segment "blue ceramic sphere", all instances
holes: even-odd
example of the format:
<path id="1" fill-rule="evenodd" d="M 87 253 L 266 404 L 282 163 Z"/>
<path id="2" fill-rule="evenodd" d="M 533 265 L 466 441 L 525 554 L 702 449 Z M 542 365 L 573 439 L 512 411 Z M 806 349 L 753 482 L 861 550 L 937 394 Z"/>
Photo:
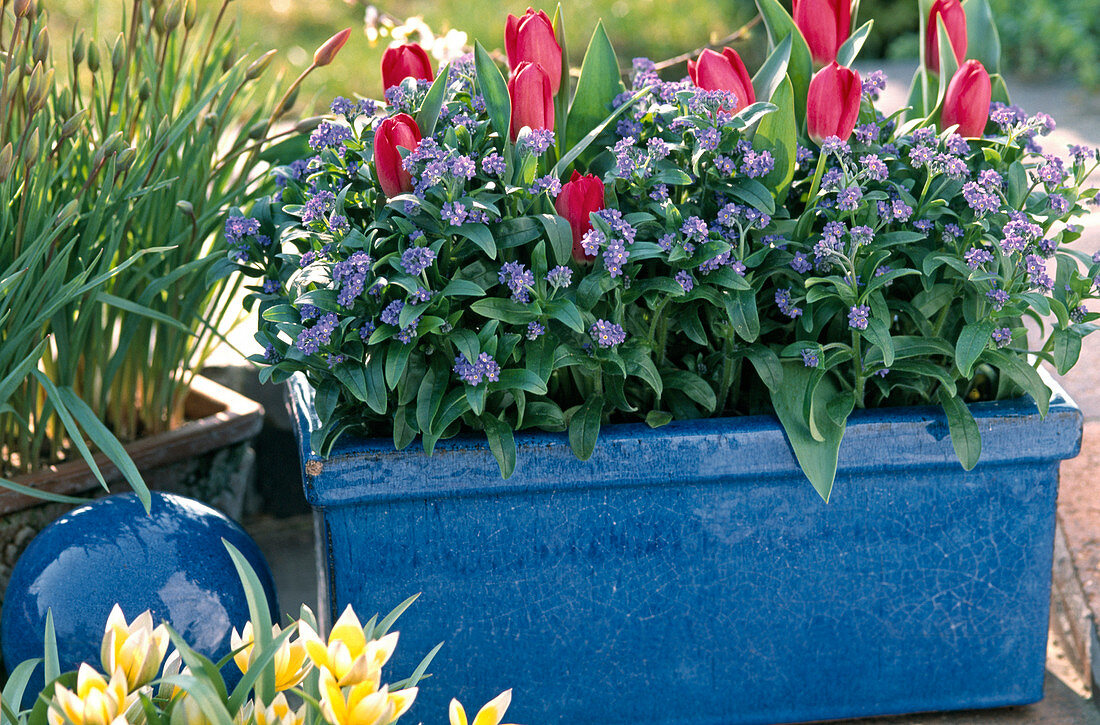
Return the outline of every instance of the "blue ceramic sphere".
<path id="1" fill-rule="evenodd" d="M 47 609 L 52 611 L 62 672 L 75 669 L 85 660 L 99 668 L 100 646 L 106 621 L 115 602 L 119 604 L 128 621 L 149 608 L 155 622 L 166 621 L 195 649 L 216 661 L 230 652 L 231 629 L 240 629 L 250 617 L 242 583 L 222 539 L 232 544 L 247 558 L 264 587 L 273 618 L 278 614 L 272 574 L 258 546 L 239 525 L 207 505 L 181 496 L 153 493 L 149 515 L 134 493 L 109 496 L 75 510 L 51 523 L 32 541 L 14 567 L 3 605 L 0 634 L 4 662 L 9 671 L 21 661 L 43 656 L 43 636 Z M 224 673 L 230 677 L 240 674 L 228 666 Z"/>

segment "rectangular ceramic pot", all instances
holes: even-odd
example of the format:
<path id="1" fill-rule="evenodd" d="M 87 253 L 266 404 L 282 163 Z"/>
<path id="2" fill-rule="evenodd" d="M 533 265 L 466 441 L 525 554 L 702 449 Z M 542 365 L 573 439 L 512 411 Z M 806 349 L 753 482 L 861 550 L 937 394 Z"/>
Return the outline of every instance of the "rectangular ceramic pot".
<path id="1" fill-rule="evenodd" d="M 433 645 L 446 640 L 410 717 L 438 721 L 452 695 L 474 707 L 507 688 L 515 688 L 508 722 L 617 725 L 772 723 L 1024 704 L 1042 699 L 1059 461 L 1078 453 L 1082 414 L 1059 388 L 1043 421 L 1029 398 L 971 406 L 984 437 L 981 462 L 964 473 L 953 452 L 945 419 L 937 407 L 859 411 L 848 423 L 831 503 L 824 504 L 801 473 L 777 420 L 769 416 L 677 422 L 653 431 L 642 424 L 606 427 L 590 462 L 576 461 L 563 435 L 518 434 L 518 465 L 512 478 L 503 481 L 485 443 L 473 437 L 441 442 L 432 458 L 414 448 L 395 453 L 389 440 L 343 440 L 325 461 L 308 452 L 309 430 L 316 424 L 309 385 L 297 378 L 289 388 L 301 447 L 306 495 L 315 509 L 329 617 L 351 603 L 361 615 L 388 610 L 414 592 L 423 595 L 400 622 L 401 642 L 388 678 L 404 677 Z"/>

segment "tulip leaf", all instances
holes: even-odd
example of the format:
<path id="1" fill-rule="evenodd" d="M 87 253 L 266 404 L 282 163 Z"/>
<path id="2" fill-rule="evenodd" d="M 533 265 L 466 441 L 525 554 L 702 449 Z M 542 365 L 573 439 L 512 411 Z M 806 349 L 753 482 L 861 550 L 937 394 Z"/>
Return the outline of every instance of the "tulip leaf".
<path id="1" fill-rule="evenodd" d="M 753 140 L 753 147 L 757 150 L 767 150 L 772 155 L 774 162 L 773 168 L 763 180 L 765 187 L 776 190 L 777 200 L 781 203 L 785 198 L 793 178 L 796 164 L 797 140 L 797 125 L 793 87 L 789 78 L 784 76 L 769 100 L 777 107 L 775 111 L 762 119 Z M 789 38 L 783 42 L 789 43 Z"/>
<path id="2" fill-rule="evenodd" d="M 960 462 L 965 470 L 972 470 L 979 460 L 981 452 L 981 440 L 980 431 L 974 418 L 963 402 L 951 391 L 941 387 L 938 396 L 946 416 L 953 447 Z"/>
<path id="3" fill-rule="evenodd" d="M 46 682 L 51 682 L 57 679 L 61 674 L 55 628 L 53 621 L 52 610 L 48 608 L 46 614 L 46 618 L 44 630 L 44 676 Z"/>
<path id="4" fill-rule="evenodd" d="M 757 7 L 764 20 L 768 32 L 770 45 L 776 47 L 789 36 L 793 41 L 787 73 L 791 80 L 795 96 L 796 115 L 800 125 L 804 118 L 808 86 L 813 72 L 813 63 L 809 48 L 804 38 L 791 17 L 778 0 L 756 0 Z"/>
<path id="5" fill-rule="evenodd" d="M 489 54 L 479 41 L 475 41 L 475 67 L 479 85 L 484 98 L 491 125 L 507 143 L 510 137 L 511 104 L 506 81 Z"/>
<path id="6" fill-rule="evenodd" d="M 868 36 L 874 24 L 873 19 L 867 21 L 844 42 L 837 51 L 837 63 L 842 66 L 849 67 L 854 63 Z"/>
<path id="7" fill-rule="evenodd" d="M 904 115 L 907 120 L 926 118 L 924 89 L 927 85 L 926 70 L 922 67 L 918 67 L 915 73 L 911 83 L 908 99 L 906 104 L 910 110 Z"/>
<path id="8" fill-rule="evenodd" d="M 940 72 L 935 105 L 930 113 L 938 116 L 943 104 L 947 88 L 959 67 L 950 36 L 944 23 L 942 15 L 937 15 L 936 20 L 938 29 Z"/>
<path id="9" fill-rule="evenodd" d="M 514 471 L 516 463 L 516 447 L 513 432 L 510 425 L 491 414 L 487 413 L 479 417 L 484 427 L 490 449 L 498 463 L 502 477 L 506 479 L 510 477 Z"/>
<path id="10" fill-rule="evenodd" d="M 931 87 L 932 77 L 929 68 L 929 60 L 926 56 L 926 44 L 924 40 L 928 31 L 927 22 L 930 16 L 933 0 L 918 0 L 918 11 L 919 27 L 918 40 L 920 64 L 919 69 L 923 71 L 919 76 L 921 99 L 920 107 L 923 111 L 921 117 L 927 116 L 931 107 Z M 915 75 L 914 82 L 919 79 Z M 916 104 L 910 103 L 916 109 Z"/>
<path id="11" fill-rule="evenodd" d="M 779 86 L 787 76 L 787 70 L 789 63 L 792 45 L 791 36 L 787 36 L 770 54 L 753 78 L 752 82 L 757 98 L 762 99 L 772 99 L 773 104 L 775 93 Z"/>
<path id="12" fill-rule="evenodd" d="M 568 131 L 567 115 L 568 111 L 570 84 L 570 70 L 568 49 L 566 41 L 562 5 L 558 2 L 552 23 L 552 27 L 558 44 L 561 49 L 561 82 L 555 100 L 555 114 L 556 124 L 555 135 L 558 157 L 562 154 Z"/>
<path id="13" fill-rule="evenodd" d="M 449 76 L 450 65 L 448 63 L 442 70 L 432 84 L 427 93 L 416 116 L 416 122 L 423 138 L 432 137 L 442 109 Z"/>
<path id="14" fill-rule="evenodd" d="M 797 460 L 807 478 L 821 497 L 828 503 L 837 468 L 839 450 L 846 426 L 846 422 L 837 422 L 828 413 L 829 403 L 838 397 L 838 392 L 830 377 L 826 376 L 818 380 L 814 369 L 805 367 L 800 361 L 788 361 L 783 364 L 783 384 L 770 391 L 773 406 Z M 811 407 L 814 418 L 814 429 L 822 440 L 815 440 L 804 414 L 807 389 L 816 382 Z"/>
<path id="15" fill-rule="evenodd" d="M 967 36 L 967 56 L 979 60 L 990 74 L 1000 73 L 1001 45 L 999 35 L 988 0 L 965 0 L 962 4 L 966 16 Z"/>
<path id="16" fill-rule="evenodd" d="M 253 626 L 254 648 L 261 652 L 267 652 L 273 645 L 271 612 L 264 589 L 257 574 L 249 562 L 240 551 L 229 542 L 221 539 L 236 569 L 242 585 L 249 611 L 249 616 Z M 256 684 L 256 696 L 266 702 L 275 695 L 275 669 L 272 663 L 262 669 L 262 674 Z M 189 658 L 187 652 L 181 651 L 181 655 L 194 672 L 198 670 Z"/>
<path id="17" fill-rule="evenodd" d="M 576 92 L 568 113 L 567 138 L 566 147 L 572 149 L 591 132 L 598 127 L 612 109 L 614 99 L 625 90 L 623 85 L 616 55 L 602 24 L 598 21 L 583 60 Z"/>
<path id="18" fill-rule="evenodd" d="M 1007 86 L 1002 75 L 994 73 L 991 77 L 991 101 L 1000 102 L 1006 105 L 1012 105 Z"/>
<path id="19" fill-rule="evenodd" d="M 635 103 L 651 91 L 648 87 L 639 91 L 622 105 L 616 109 L 565 154 L 557 163 L 551 173 L 555 177 L 561 177 L 568 168 L 600 135 L 605 129 Z"/>

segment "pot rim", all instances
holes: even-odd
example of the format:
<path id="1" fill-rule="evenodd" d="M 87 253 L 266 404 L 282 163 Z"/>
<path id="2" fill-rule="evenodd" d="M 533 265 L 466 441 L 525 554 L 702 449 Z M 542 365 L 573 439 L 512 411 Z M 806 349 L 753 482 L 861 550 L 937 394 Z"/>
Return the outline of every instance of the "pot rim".
<path id="1" fill-rule="evenodd" d="M 762 415 L 676 421 L 654 430 L 642 422 L 604 426 L 592 458 L 585 463 L 574 458 L 565 433 L 526 432 L 516 433 L 517 463 L 513 477 L 503 480 L 485 439 L 469 433 L 438 442 L 432 457 L 423 452 L 417 439 L 403 451 L 395 450 L 391 439 L 344 436 L 325 460 L 309 449 L 310 433 L 320 427 L 312 404 L 314 392 L 304 375 L 296 374 L 286 384 L 294 430 L 298 441 L 306 497 L 314 507 L 450 496 L 513 494 L 604 487 L 740 481 L 744 485 L 791 478 L 812 494 L 776 416 Z M 900 485 L 906 471 L 922 467 L 962 469 L 951 445 L 946 419 L 941 409 L 933 405 L 857 410 L 849 420 L 840 452 L 837 478 L 861 473 L 896 472 L 892 479 Z M 984 436 L 979 469 L 1030 462 L 1054 462 L 1075 456 L 1080 448 L 1084 415 L 1058 382 L 1040 370 L 1053 393 L 1047 418 L 1042 419 L 1031 397 L 976 403 L 969 406 Z M 1024 437 L 1011 435 L 1012 430 L 1026 430 Z M 660 446 L 661 456 L 653 456 L 653 446 Z M 883 445 L 884 437 L 894 440 L 894 445 Z"/>

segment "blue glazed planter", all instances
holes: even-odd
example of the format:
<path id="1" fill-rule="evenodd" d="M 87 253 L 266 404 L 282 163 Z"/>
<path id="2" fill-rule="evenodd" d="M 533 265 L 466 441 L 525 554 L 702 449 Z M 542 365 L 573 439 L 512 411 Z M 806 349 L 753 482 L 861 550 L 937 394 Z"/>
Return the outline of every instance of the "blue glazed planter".
<path id="1" fill-rule="evenodd" d="M 414 592 L 424 593 L 400 622 L 401 640 L 389 679 L 403 678 L 435 643 L 446 640 L 410 717 L 427 721 L 443 717 L 450 696 L 478 705 L 504 689 L 515 688 L 509 722 L 618 725 L 770 723 L 1026 704 L 1042 698 L 1059 461 L 1078 453 L 1082 426 L 1081 412 L 1058 388 L 1045 421 L 1029 399 L 973 405 L 985 447 L 978 467 L 965 473 L 954 456 L 945 419 L 937 408 L 884 409 L 856 413 L 847 427 L 831 503 L 824 504 L 803 477 L 776 419 L 766 416 L 681 422 L 653 430 L 641 424 L 607 427 L 590 462 L 576 462 L 563 435 L 517 435 L 518 464 L 512 479 L 502 480 L 486 444 L 472 438 L 442 442 L 431 459 L 418 450 L 395 452 L 389 440 L 344 440 L 325 461 L 308 452 L 312 390 L 298 378 L 290 389 L 302 454 L 306 494 L 317 513 L 329 615 L 351 603 L 363 616 L 392 607 Z"/>

